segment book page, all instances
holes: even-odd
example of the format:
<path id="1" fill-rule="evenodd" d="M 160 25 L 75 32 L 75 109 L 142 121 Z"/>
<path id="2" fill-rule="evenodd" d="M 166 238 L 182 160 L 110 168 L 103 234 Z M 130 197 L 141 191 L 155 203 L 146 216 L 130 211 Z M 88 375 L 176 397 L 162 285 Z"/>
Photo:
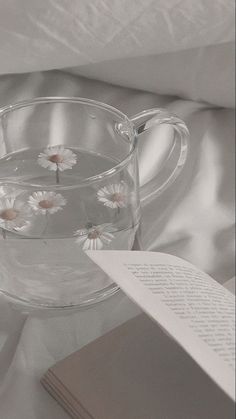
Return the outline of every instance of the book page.
<path id="1" fill-rule="evenodd" d="M 234 296 L 212 278 L 184 260 L 170 255 L 155 252 L 127 251 L 88 251 L 87 253 L 120 287 L 124 292 L 155 320 L 181 345 L 206 372 L 231 398 L 235 399 L 235 382 L 234 378 L 235 356 L 235 309 Z"/>

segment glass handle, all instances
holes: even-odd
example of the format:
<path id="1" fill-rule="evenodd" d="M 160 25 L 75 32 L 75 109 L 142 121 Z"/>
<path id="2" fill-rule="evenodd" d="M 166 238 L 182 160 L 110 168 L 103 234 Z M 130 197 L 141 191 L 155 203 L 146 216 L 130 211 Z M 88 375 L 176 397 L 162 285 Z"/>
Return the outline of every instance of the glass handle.
<path id="1" fill-rule="evenodd" d="M 187 157 L 189 133 L 188 129 L 184 122 L 175 115 L 164 109 L 150 109 L 137 114 L 130 118 L 133 123 L 138 139 L 142 133 L 158 125 L 167 124 L 173 127 L 174 134 L 173 141 L 167 156 L 158 173 L 156 176 L 140 187 L 140 199 L 142 204 L 149 202 L 155 197 L 159 195 L 168 187 L 172 184 L 180 173 L 185 163 Z"/>

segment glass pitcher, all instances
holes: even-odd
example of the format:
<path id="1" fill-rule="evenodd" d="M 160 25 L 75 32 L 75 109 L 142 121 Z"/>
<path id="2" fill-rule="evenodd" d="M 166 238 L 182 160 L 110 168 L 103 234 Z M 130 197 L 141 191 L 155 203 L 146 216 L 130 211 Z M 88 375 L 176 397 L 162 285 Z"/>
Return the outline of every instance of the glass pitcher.
<path id="1" fill-rule="evenodd" d="M 87 305 L 104 299 L 116 292 L 118 288 L 85 254 L 85 249 L 124 250 L 131 250 L 137 242 L 141 217 L 140 202 L 147 202 L 171 185 L 182 169 L 187 157 L 188 130 L 184 122 L 164 109 L 156 109 L 146 110 L 130 118 L 118 110 L 106 104 L 82 98 L 44 97 L 17 103 L 0 109 L 0 291 L 16 302 L 34 307 L 59 308 L 70 308 Z M 158 174 L 140 188 L 137 155 L 137 146 L 142 133 L 160 124 L 167 124 L 173 127 L 174 135 L 164 162 Z"/>

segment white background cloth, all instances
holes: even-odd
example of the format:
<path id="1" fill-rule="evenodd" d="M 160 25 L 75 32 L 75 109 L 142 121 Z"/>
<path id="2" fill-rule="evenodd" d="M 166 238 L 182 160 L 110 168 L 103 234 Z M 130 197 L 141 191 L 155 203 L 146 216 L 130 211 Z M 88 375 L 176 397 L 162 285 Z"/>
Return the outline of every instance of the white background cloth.
<path id="1" fill-rule="evenodd" d="M 210 45 L 214 45 L 234 41 L 234 0 L 197 0 L 166 0 L 94 0 L 90 2 L 83 0 L 14 0 L 6 1 L 0 0 L 0 32 L 2 61 L 0 68 L 0 74 L 52 69 L 93 63 L 121 58 L 126 58 L 171 52 Z"/>
<path id="2" fill-rule="evenodd" d="M 71 67 L 80 74 L 109 82 L 159 93 L 177 95 L 195 100 L 207 101 L 222 106 L 234 106 L 234 70 L 234 0 L 95 0 L 91 1 L 81 0 L 0 0 L 0 74 L 18 73 Z"/>
<path id="3" fill-rule="evenodd" d="M 169 190 L 142 209 L 143 217 L 143 249 L 166 252 L 185 258 L 211 275 L 219 282 L 233 289 L 234 260 L 234 112 L 232 108 L 234 104 L 234 56 L 233 52 L 234 32 L 234 2 L 230 0 L 185 0 L 157 1 L 131 0 L 108 0 L 88 2 L 84 0 L 20 0 L 0 1 L 0 101 L 0 106 L 38 96 L 78 96 L 96 99 L 114 106 L 130 116 L 142 110 L 154 107 L 166 107 L 184 119 L 191 133 L 189 159 L 181 175 Z M 40 385 L 39 379 L 49 366 L 139 312 L 138 308 L 120 293 L 106 301 L 83 311 L 49 314 L 21 313 L 12 307 L 4 297 L 0 295 L 0 419 L 67 419 L 67 415 Z M 150 135 L 140 140 L 140 178 L 141 184 L 156 167 L 152 149 L 160 141 L 154 136 Z M 171 402 L 176 389 L 170 378 L 168 416 L 164 407 L 162 419 L 189 419 L 181 417 L 181 412 L 171 411 Z M 212 417 L 198 418 L 197 408 L 192 413 L 191 419 L 222 419 L 217 408 Z M 72 72 L 126 87 L 120 87 L 72 74 Z M 67 68 L 66 72 L 58 71 L 41 72 L 57 68 Z M 37 72 L 29 74 L 10 74 L 33 71 Z M 163 381 L 172 375 L 163 373 Z M 189 375 L 189 387 L 194 378 Z M 181 388 L 181 378 L 177 388 Z M 131 90 L 130 87 L 144 90 Z"/>
<path id="4" fill-rule="evenodd" d="M 234 110 L 217 108 L 200 103 L 117 87 L 60 72 L 52 72 L 13 76 L 3 76 L 0 80 L 0 95 L 1 105 L 34 96 L 45 95 L 71 95 L 97 99 L 117 107 L 130 116 L 146 108 L 165 106 L 176 113 L 185 120 L 191 132 L 190 151 L 188 162 L 179 179 L 161 196 L 143 208 L 143 249 L 168 252 L 187 259 L 211 275 L 218 281 L 223 284 L 234 275 L 234 203 L 233 192 L 234 180 L 233 176 L 234 162 Z M 105 302 L 86 310 L 70 313 L 57 313 L 53 316 L 36 314 L 24 315 L 11 308 L 4 298 L 0 297 L 0 343 L 1 347 L 0 360 L 1 382 L 0 419 L 37 419 L 45 417 L 52 419 L 66 419 L 67 415 L 40 385 L 39 379 L 50 365 L 139 312 L 138 308 L 120 293 Z M 154 137 L 148 135 L 140 145 L 140 177 L 142 182 L 147 164 L 152 158 Z M 168 419 L 176 419 L 176 411 L 172 415 L 168 415 Z M 169 382 L 170 394 L 176 390 Z"/>

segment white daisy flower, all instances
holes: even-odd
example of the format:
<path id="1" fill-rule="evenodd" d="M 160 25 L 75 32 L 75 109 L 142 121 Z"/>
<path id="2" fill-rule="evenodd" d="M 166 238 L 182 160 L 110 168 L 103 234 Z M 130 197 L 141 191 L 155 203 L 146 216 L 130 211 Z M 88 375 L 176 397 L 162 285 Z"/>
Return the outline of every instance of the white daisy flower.
<path id="1" fill-rule="evenodd" d="M 69 149 L 67 149 L 62 146 L 53 146 L 47 148 L 41 153 L 39 155 L 37 160 L 39 165 L 52 171 L 63 171 L 67 169 L 71 169 L 75 165 L 77 161 L 77 157 L 75 153 L 74 153 Z"/>
<path id="2" fill-rule="evenodd" d="M 102 249 L 104 245 L 108 245 L 112 240 L 115 236 L 113 234 L 107 231 L 107 230 L 111 229 L 111 224 L 104 224 L 99 225 L 95 226 L 91 225 L 93 226 L 88 225 L 87 228 L 78 230 L 74 234 L 79 237 L 76 239 L 76 243 L 77 243 L 82 246 L 83 250 L 100 250 Z"/>
<path id="3" fill-rule="evenodd" d="M 34 212 L 40 214 L 53 214 L 60 210 L 62 210 L 62 206 L 65 206 L 67 202 L 65 198 L 60 194 L 56 194 L 55 192 L 49 191 L 37 191 L 39 192 L 34 192 L 29 198 L 28 203 Z"/>
<path id="4" fill-rule="evenodd" d="M 29 224 L 29 220 L 28 219 L 31 215 L 29 207 L 23 202 L 14 198 L 7 198 L 5 197 L 0 199 L 0 227 L 9 230 L 17 230 L 22 228 Z"/>
<path id="5" fill-rule="evenodd" d="M 123 208 L 127 206 L 127 186 L 123 181 L 118 184 L 111 184 L 100 189 L 97 193 L 97 197 L 98 201 L 102 202 L 104 205 L 114 209 L 115 208 Z"/>

